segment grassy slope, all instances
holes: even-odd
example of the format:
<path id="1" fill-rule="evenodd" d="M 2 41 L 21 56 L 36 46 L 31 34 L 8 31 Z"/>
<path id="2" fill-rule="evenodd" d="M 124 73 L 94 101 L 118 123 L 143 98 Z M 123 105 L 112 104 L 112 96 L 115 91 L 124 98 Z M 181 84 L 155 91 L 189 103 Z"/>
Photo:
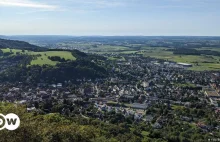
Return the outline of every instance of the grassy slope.
<path id="1" fill-rule="evenodd" d="M 40 57 L 39 57 L 31 62 L 31 65 L 42 65 L 46 64 L 51 65 L 55 65 L 59 62 L 49 60 L 48 57 L 49 56 L 61 56 L 59 57 L 72 60 L 76 60 L 76 58 L 72 56 L 72 54 L 70 52 L 66 51 L 52 51 L 40 52 L 36 52 L 24 50 L 26 51 L 23 54 L 22 50 L 12 49 L 12 51 L 14 54 L 15 56 L 16 52 L 22 53 L 20 54 L 36 55 L 40 54 L 42 56 Z M 10 49 L 2 49 L 3 52 L 10 52 Z"/>

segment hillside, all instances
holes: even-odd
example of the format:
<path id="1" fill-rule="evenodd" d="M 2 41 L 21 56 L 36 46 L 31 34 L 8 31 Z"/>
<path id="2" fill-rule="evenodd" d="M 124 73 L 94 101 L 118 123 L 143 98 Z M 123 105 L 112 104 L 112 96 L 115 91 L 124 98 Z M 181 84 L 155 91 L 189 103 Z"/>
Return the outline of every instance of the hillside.
<path id="1" fill-rule="evenodd" d="M 0 66 L 3 66 L 0 70 L 0 78 L 1 82 L 19 82 L 38 83 L 42 81 L 47 83 L 68 81 L 69 80 L 74 82 L 77 79 L 81 79 L 85 78 L 90 79 L 102 78 L 108 76 L 105 68 L 99 64 L 99 61 L 106 59 L 101 56 L 92 55 L 88 55 L 84 53 L 77 50 L 71 50 L 51 49 L 47 49 L 43 51 L 35 51 L 41 47 L 31 48 L 36 46 L 34 46 L 24 42 L 24 44 L 31 45 L 27 49 L 21 48 L 20 44 L 17 48 L 2 48 L 0 54 Z M 11 42 L 5 39 L 6 43 L 3 44 L 11 43 L 8 46 L 11 44 L 15 47 L 16 40 Z"/>
<path id="2" fill-rule="evenodd" d="M 77 78 L 78 79 L 91 79 L 95 80 L 97 78 L 103 78 L 107 76 L 108 74 L 105 68 L 87 60 L 83 59 L 79 59 L 75 61 L 64 62 L 66 63 L 57 64 L 56 66 L 47 65 L 41 66 L 37 65 L 29 66 L 21 66 L 21 64 L 18 64 L 8 68 L 1 73 L 0 74 L 0 81 L 3 82 L 22 82 L 31 83 L 33 84 L 41 82 L 47 83 L 62 82 L 60 83 L 67 81 L 75 82 Z M 26 61 L 22 61 L 20 62 L 24 62 Z"/>
<path id="3" fill-rule="evenodd" d="M 31 62 L 30 61 L 30 65 L 38 65 L 42 66 L 43 65 L 53 65 L 53 66 L 61 62 L 58 61 L 52 60 L 51 61 L 50 57 L 55 57 L 63 58 L 63 59 L 72 61 L 76 60 L 76 56 L 71 54 L 71 51 L 50 51 L 52 50 L 38 52 L 34 51 L 26 50 L 16 49 L 4 48 L 6 49 L 1 49 L 4 54 L 19 55 L 17 54 L 24 55 L 33 56 L 33 58 Z"/>
<path id="4" fill-rule="evenodd" d="M 8 48 L 15 49 L 19 49 L 23 50 L 22 49 L 34 51 L 44 51 L 48 49 L 44 48 L 34 45 L 28 43 L 23 41 L 12 40 L 2 39 L 0 37 L 0 48 Z"/>
<path id="5" fill-rule="evenodd" d="M 40 141 L 49 142 L 120 142 L 140 142 L 142 135 L 135 133 L 128 129 L 124 125 L 108 124 L 104 123 L 99 120 L 91 119 L 87 119 L 79 115 L 74 114 L 72 117 L 69 117 L 55 113 L 46 114 L 42 115 L 40 110 L 32 113 L 27 113 L 25 106 L 16 106 L 16 108 L 13 104 L 5 103 L 0 103 L 0 110 L 2 114 L 15 113 L 20 117 L 21 123 L 20 127 L 17 130 L 13 131 L 4 130 L 0 131 L 0 138 L 1 136 L 0 142 L 25 142 L 23 141 L 32 142 L 42 142 Z M 59 105 L 58 104 L 53 108 L 60 107 L 72 107 L 65 104 Z"/>
<path id="6" fill-rule="evenodd" d="M 75 51 L 68 50 L 50 49 L 41 47 L 27 43 L 27 42 L 15 40 L 1 39 L 5 37 L 4 36 L 0 36 L 0 52 L 1 52 L 0 56 L 5 56 L 3 57 L 11 56 L 22 55 L 31 56 L 32 58 L 32 59 L 29 65 L 39 65 L 41 66 L 46 65 L 50 65 L 54 66 L 59 63 L 62 63 L 59 61 L 72 61 L 76 60 L 77 57 L 82 56 L 86 56 L 86 54 L 79 51 L 73 50 Z M 60 60 L 56 60 L 58 57 L 59 59 Z M 53 60 L 54 58 L 56 59 L 54 60 Z"/>

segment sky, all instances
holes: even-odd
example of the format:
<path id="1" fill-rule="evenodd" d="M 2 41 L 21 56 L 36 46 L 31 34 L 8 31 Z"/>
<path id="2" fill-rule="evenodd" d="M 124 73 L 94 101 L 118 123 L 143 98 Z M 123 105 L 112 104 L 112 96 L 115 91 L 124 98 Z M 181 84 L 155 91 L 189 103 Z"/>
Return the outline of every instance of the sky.
<path id="1" fill-rule="evenodd" d="M 72 35 L 76 36 L 89 35 L 112 35 L 110 36 L 119 35 L 130 35 L 163 36 L 220 36 L 220 0 L 0 0 L 0 35 Z"/>

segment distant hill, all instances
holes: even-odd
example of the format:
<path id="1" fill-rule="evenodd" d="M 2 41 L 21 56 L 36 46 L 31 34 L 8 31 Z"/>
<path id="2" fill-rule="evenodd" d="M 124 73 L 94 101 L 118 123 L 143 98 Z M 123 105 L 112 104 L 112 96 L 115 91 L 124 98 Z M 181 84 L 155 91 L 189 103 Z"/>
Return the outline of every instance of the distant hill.
<path id="1" fill-rule="evenodd" d="M 0 35 L 0 38 L 7 39 L 7 37 L 3 35 Z"/>
<path id="2" fill-rule="evenodd" d="M 34 45 L 28 43 L 23 41 L 12 40 L 2 39 L 0 37 L 0 48 L 4 48 L 17 49 L 22 49 L 34 51 L 44 51 L 48 49 L 46 48 L 45 48 Z"/>

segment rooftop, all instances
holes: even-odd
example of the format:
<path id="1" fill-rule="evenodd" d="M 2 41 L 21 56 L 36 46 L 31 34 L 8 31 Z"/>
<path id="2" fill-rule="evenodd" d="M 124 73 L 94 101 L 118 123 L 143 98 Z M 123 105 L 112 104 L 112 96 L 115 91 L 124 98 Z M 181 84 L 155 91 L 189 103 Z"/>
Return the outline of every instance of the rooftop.
<path id="1" fill-rule="evenodd" d="M 183 63 L 177 63 L 178 65 L 191 66 L 193 64 Z"/>

